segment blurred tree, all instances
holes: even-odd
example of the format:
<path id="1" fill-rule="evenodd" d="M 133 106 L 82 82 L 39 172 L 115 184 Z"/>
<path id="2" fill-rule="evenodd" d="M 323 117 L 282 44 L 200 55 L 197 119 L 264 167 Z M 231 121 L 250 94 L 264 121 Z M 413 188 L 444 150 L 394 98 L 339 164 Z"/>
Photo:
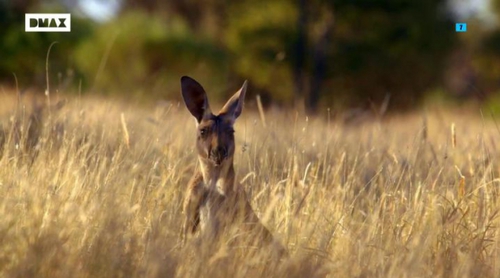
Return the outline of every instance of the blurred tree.
<path id="1" fill-rule="evenodd" d="M 500 29 L 498 23 L 498 19 L 500 19 L 500 0 L 490 0 L 491 10 L 496 18 L 496 24 L 492 24 L 485 26 L 479 22 L 478 18 L 473 18 L 468 22 L 474 24 L 468 24 L 469 29 L 468 32 L 463 34 L 462 39 L 462 47 L 468 54 L 471 58 L 473 68 L 471 69 L 478 77 L 477 86 L 474 91 L 479 93 L 482 98 L 500 91 Z"/>
<path id="2" fill-rule="evenodd" d="M 190 0 L 172 0 L 168 1 L 156 0 L 124 0 L 124 3 L 122 11 L 125 12 L 135 10 L 135 11 L 140 10 L 146 11 L 147 13 L 161 16 L 167 19 L 173 16 L 179 16 L 185 19 L 192 31 L 197 32 L 201 32 L 206 31 L 207 24 L 211 20 L 213 16 L 217 16 L 219 20 L 222 18 L 222 14 L 226 6 L 230 5 L 227 1 L 221 0 L 208 0 L 204 1 Z M 216 27 L 220 28 L 223 26 L 218 26 Z"/>
<path id="3" fill-rule="evenodd" d="M 25 13 L 32 12 L 66 12 L 65 7 L 61 5 L 56 1 L 27 0 L 25 1 L 0 1 L 0 21 L 2 25 L 0 32 L 0 40 L 3 42 L 0 45 L 0 77 L 4 82 L 14 84 L 13 74 L 15 74 L 19 80 L 20 84 L 26 84 L 39 86 L 43 88 L 45 85 L 45 64 L 47 52 L 51 43 L 55 41 L 59 42 L 51 52 L 50 59 L 50 71 L 51 79 L 56 84 L 62 85 L 78 76 L 78 71 L 72 59 L 72 52 L 74 47 L 84 38 L 91 33 L 93 27 L 91 22 L 83 18 L 72 17 L 72 31 L 68 33 L 33 33 L 25 32 L 24 19 Z"/>
<path id="4" fill-rule="evenodd" d="M 390 93 L 392 108 L 404 108 L 414 106 L 427 90 L 439 84 L 448 53 L 453 49 L 455 42 L 453 24 L 443 11 L 445 0 L 423 0 L 419 1 L 405 0 L 385 0 L 381 1 L 367 0 L 335 0 L 326 2 L 335 12 L 334 47 L 330 48 L 329 59 L 335 65 L 329 69 L 330 85 L 338 91 L 334 94 L 325 94 L 331 99 L 337 97 L 339 91 L 343 91 L 346 97 L 352 101 L 358 102 L 382 102 Z"/>
<path id="5" fill-rule="evenodd" d="M 231 5 L 228 12 L 227 25 L 225 32 L 225 43 L 231 54 L 233 71 L 246 79 L 250 79 L 253 86 L 271 94 L 276 101 L 289 101 L 294 99 L 294 95 L 297 96 L 299 92 L 294 93 L 294 67 L 296 76 L 301 75 L 305 67 L 302 62 L 305 45 L 304 39 L 297 36 L 297 28 L 298 10 L 294 2 L 286 0 L 261 1 L 242 1 Z"/>
<path id="6" fill-rule="evenodd" d="M 311 1 L 295 0 L 276 0 L 272 1 L 242 1 L 231 5 L 226 33 L 226 43 L 235 58 L 233 66 L 238 73 L 272 94 L 278 100 L 305 99 L 305 107 L 310 112 L 316 111 L 320 100 L 324 100 L 328 106 L 337 101 L 356 103 L 381 103 L 390 93 L 393 106 L 407 107 L 416 104 L 425 91 L 439 84 L 447 54 L 453 49 L 454 41 L 453 24 L 443 11 L 445 1 L 424 0 L 420 1 L 402 0 L 385 0 L 381 1 L 365 0 L 348 1 L 344 0 L 315 0 Z"/>
<path id="7" fill-rule="evenodd" d="M 249 79 L 254 90 L 272 97 L 275 101 L 288 104 L 299 103 L 311 114 L 321 107 L 347 103 L 359 105 L 382 102 L 390 94 L 392 108 L 402 108 L 415 105 L 425 92 L 440 84 L 445 61 L 450 51 L 455 48 L 455 34 L 452 23 L 444 11 L 445 0 L 255 0 L 229 1 L 217 0 L 197 1 L 123 0 L 120 14 L 116 19 L 99 26 L 94 26 L 80 18 L 74 17 L 73 30 L 70 34 L 23 33 L 23 13 L 30 10 L 43 11 L 39 3 L 59 3 L 55 0 L 26 0 L 13 3 L 0 2 L 0 19 L 13 25 L 0 31 L 1 44 L 0 78 L 12 78 L 11 72 L 16 72 L 23 79 L 43 75 L 46 50 L 52 41 L 59 41 L 51 55 L 51 72 L 59 73 L 70 67 L 83 74 L 87 84 L 106 91 L 138 89 L 152 93 L 168 91 L 182 74 L 192 74 L 209 87 L 226 89 L 237 87 L 227 81 L 239 83 L 241 79 Z M 496 45 L 493 36 L 489 44 Z M 57 10 L 52 7 L 45 11 Z"/>
<path id="8" fill-rule="evenodd" d="M 177 86 L 180 75 L 193 75 L 208 89 L 224 87 L 224 78 L 227 71 L 225 52 L 210 41 L 202 37 L 193 34 L 188 25 L 183 19 L 178 17 L 170 18 L 169 24 L 165 24 L 163 18 L 136 11 L 124 13 L 115 20 L 103 25 L 87 40 L 75 50 L 75 57 L 78 65 L 88 78 L 89 85 L 93 88 L 107 94 L 126 91 L 130 93 L 135 93 L 140 97 L 149 96 L 174 98 L 179 97 Z"/>

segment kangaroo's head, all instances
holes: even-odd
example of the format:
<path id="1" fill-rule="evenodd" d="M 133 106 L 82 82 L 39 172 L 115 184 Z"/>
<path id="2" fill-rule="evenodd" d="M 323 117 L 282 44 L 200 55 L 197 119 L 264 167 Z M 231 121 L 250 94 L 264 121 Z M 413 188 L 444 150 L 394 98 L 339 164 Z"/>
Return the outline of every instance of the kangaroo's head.
<path id="1" fill-rule="evenodd" d="M 218 167 L 225 162 L 232 162 L 235 149 L 233 125 L 242 112 L 243 104 L 247 85 L 246 80 L 241 89 L 234 94 L 217 114 L 213 114 L 210 109 L 206 93 L 202 86 L 195 80 L 184 75 L 181 79 L 181 89 L 183 98 L 187 108 L 196 119 L 197 127 L 197 141 L 196 145 L 198 154 L 203 161 L 212 165 Z"/>

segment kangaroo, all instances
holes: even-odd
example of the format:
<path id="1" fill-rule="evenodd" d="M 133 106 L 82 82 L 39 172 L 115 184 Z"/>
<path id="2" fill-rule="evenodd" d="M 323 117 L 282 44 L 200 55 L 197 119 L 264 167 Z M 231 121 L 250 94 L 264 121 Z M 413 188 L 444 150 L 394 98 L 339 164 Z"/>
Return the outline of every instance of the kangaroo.
<path id="1" fill-rule="evenodd" d="M 213 240 L 220 234 L 223 229 L 234 227 L 243 232 L 255 233 L 259 238 L 268 243 L 274 240 L 272 234 L 260 221 L 247 199 L 245 191 L 235 179 L 235 171 L 233 165 L 233 159 L 235 150 L 234 133 L 233 125 L 242 112 L 247 84 L 246 80 L 241 89 L 234 94 L 217 114 L 213 114 L 210 108 L 205 90 L 198 82 L 184 75 L 181 79 L 181 86 L 182 96 L 187 108 L 196 120 L 197 132 L 196 147 L 200 168 L 189 182 L 187 194 L 184 200 L 183 209 L 185 216 L 183 231 L 183 239 L 196 232 L 199 227 L 203 236 L 208 236 Z M 280 249 L 284 248 L 280 245 Z"/>

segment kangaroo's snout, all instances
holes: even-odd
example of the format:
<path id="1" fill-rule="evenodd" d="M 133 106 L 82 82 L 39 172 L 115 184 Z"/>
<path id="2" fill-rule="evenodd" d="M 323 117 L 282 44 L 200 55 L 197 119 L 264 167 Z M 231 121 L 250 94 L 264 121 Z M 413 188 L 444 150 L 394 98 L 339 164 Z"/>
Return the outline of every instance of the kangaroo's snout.
<path id="1" fill-rule="evenodd" d="M 220 165 L 224 159 L 228 156 L 227 149 L 223 147 L 219 146 L 210 151 L 210 159 L 213 160 L 216 165 Z"/>

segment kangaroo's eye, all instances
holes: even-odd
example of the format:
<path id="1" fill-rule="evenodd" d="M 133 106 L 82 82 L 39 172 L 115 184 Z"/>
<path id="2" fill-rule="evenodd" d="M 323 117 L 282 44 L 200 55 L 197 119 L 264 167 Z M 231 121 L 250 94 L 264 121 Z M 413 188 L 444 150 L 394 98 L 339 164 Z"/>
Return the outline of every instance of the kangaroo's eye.
<path id="1" fill-rule="evenodd" d="M 201 136 L 205 136 L 208 132 L 208 129 L 207 128 L 204 128 L 200 129 L 200 134 Z"/>
<path id="2" fill-rule="evenodd" d="M 234 132 L 234 129 L 229 129 L 226 131 L 230 134 L 234 134 L 235 130 Z"/>

